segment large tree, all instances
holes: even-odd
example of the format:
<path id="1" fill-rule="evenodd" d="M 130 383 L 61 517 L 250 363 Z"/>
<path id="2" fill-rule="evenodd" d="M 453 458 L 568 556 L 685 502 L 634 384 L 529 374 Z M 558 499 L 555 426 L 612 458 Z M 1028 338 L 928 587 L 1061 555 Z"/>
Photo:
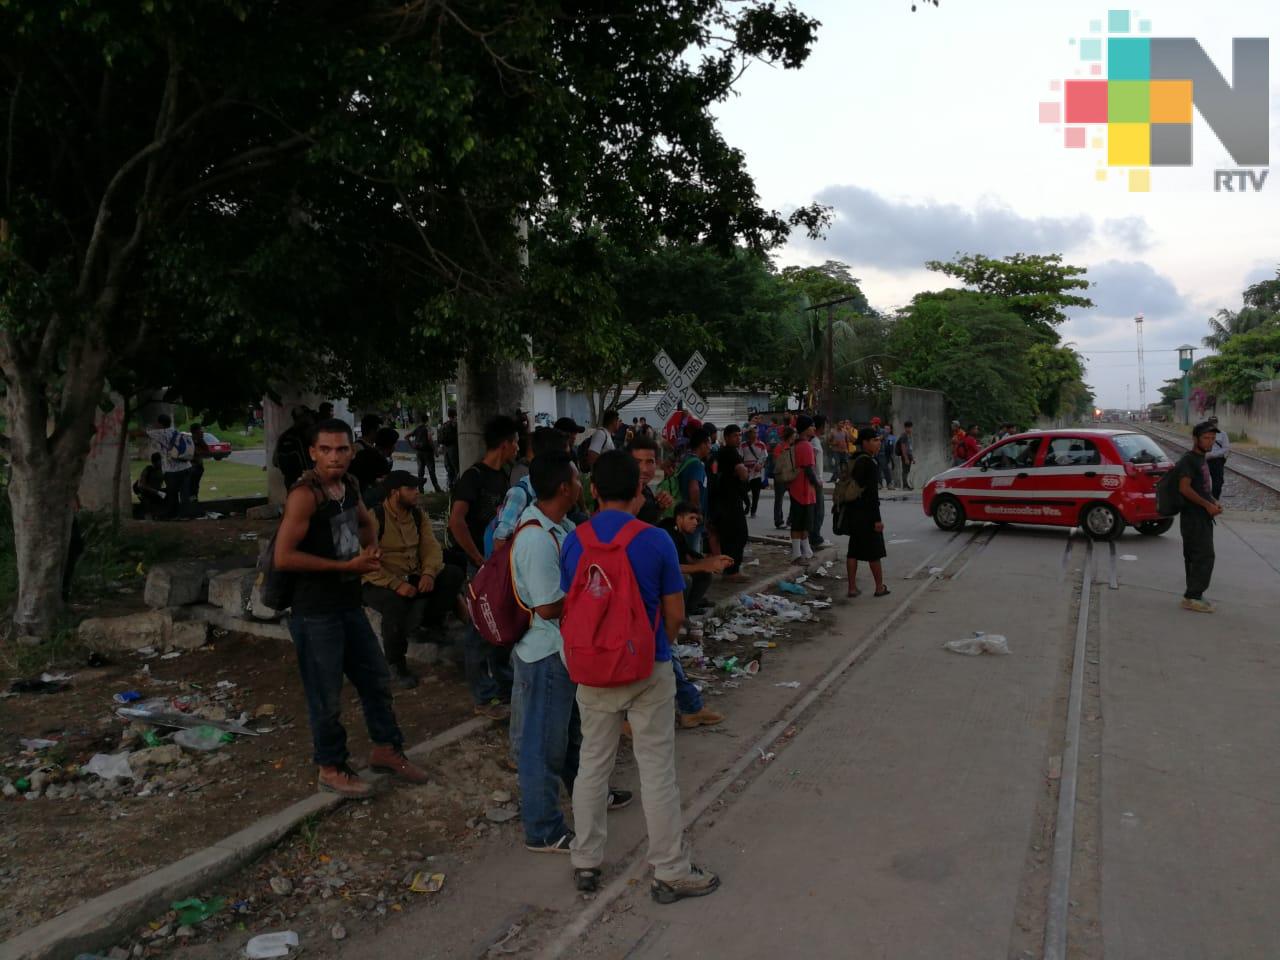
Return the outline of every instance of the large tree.
<path id="1" fill-rule="evenodd" d="M 1052 343 L 1057 342 L 1056 328 L 1067 319 L 1066 308 L 1091 308 L 1095 304 L 1088 298 L 1072 291 L 1087 291 L 1089 283 L 1084 277 L 1087 268 L 1064 264 L 1060 254 L 1043 255 L 1019 253 L 999 259 L 977 254 L 963 254 L 950 261 L 927 261 L 928 268 L 960 280 L 967 289 L 998 298 L 1014 313 L 1021 317 L 1038 339 Z"/>
<path id="2" fill-rule="evenodd" d="M 1036 382 L 1026 356 L 1037 339 L 1022 318 L 998 298 L 965 289 L 918 294 L 908 306 L 899 311 L 889 330 L 888 346 L 895 359 L 891 376 L 899 384 L 943 391 L 956 417 L 988 427 L 1005 422 L 1028 423 L 1036 413 Z"/>
<path id="3" fill-rule="evenodd" d="M 14 620 L 24 632 L 48 633 L 60 610 L 59 589 L 70 514 L 106 381 L 163 383 L 181 369 L 183 395 L 207 392 L 223 404 L 236 384 L 253 393 L 275 376 L 306 383 L 366 376 L 370 351 L 435 376 L 464 353 L 524 353 L 528 342 L 511 299 L 520 282 L 514 218 L 537 220 L 552 208 L 573 209 L 585 228 L 601 228 L 631 247 L 666 239 L 762 249 L 784 238 L 791 222 L 815 223 L 813 209 L 785 217 L 760 207 L 742 156 L 716 132 L 711 111 L 752 58 L 798 67 L 814 41 L 816 21 L 764 0 L 643 0 L 607 5 L 558 1 L 324 0 L 254 4 L 245 0 L 6 0 L 0 7 L 0 370 L 7 400 L 13 510 L 20 585 Z M 179 357 L 185 338 L 214 358 L 215 377 L 201 376 Z"/>

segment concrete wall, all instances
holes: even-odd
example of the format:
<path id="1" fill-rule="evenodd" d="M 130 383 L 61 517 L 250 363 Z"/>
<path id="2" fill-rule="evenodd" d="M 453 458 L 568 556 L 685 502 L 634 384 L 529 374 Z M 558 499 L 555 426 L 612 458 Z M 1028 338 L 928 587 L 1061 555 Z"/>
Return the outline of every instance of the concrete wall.
<path id="1" fill-rule="evenodd" d="M 916 463 L 912 471 L 912 485 L 919 490 L 933 476 L 951 466 L 950 441 L 950 426 L 945 395 L 938 391 L 896 386 L 892 386 L 892 408 L 891 421 L 900 434 L 903 423 L 910 419 L 913 423 L 913 438 Z"/>
<path id="2" fill-rule="evenodd" d="M 1252 441 L 1265 446 L 1280 447 L 1280 390 L 1273 389 L 1254 392 L 1252 404 L 1238 406 L 1222 400 L 1217 401 L 1216 410 L 1205 410 L 1205 416 L 1216 415 L 1221 425 L 1231 433 L 1245 432 Z"/>
<path id="3" fill-rule="evenodd" d="M 96 410 L 93 437 L 78 493 L 81 509 L 93 511 L 106 511 L 118 508 L 127 511 L 131 500 L 130 451 L 124 450 L 117 484 L 117 462 L 127 441 L 127 432 L 124 420 L 124 398 L 112 392 L 110 398 L 114 405 L 110 411 Z"/>

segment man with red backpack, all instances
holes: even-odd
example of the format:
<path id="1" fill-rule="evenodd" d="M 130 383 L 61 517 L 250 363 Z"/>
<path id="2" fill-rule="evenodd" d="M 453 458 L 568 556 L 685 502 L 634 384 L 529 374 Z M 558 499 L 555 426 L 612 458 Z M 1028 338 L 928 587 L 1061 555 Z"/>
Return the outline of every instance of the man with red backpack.
<path id="1" fill-rule="evenodd" d="M 649 838 L 649 859 L 655 870 L 650 895 L 661 904 L 711 893 L 719 886 L 718 876 L 691 864 L 683 835 L 684 831 L 675 766 L 675 730 L 672 721 L 676 688 L 669 637 L 677 635 L 684 618 L 684 583 L 674 545 L 666 533 L 633 517 L 641 502 L 639 468 L 629 453 L 611 450 L 596 460 L 591 480 L 599 512 L 567 537 L 561 555 L 561 587 L 566 593 L 560 625 L 569 677 L 578 684 L 577 699 L 581 720 L 582 742 L 573 798 L 576 835 L 570 847 L 576 887 L 585 893 L 597 890 L 606 846 L 609 784 L 624 720 L 629 720 Z"/>
<path id="2" fill-rule="evenodd" d="M 531 462 L 529 478 L 537 500 L 523 511 L 511 548 L 510 562 L 515 599 L 530 612 L 529 628 L 513 648 L 513 714 L 522 716 L 517 756 L 522 814 L 527 850 L 568 854 L 574 833 L 567 827 L 559 802 L 562 782 L 571 796 L 577 772 L 581 733 L 575 686 L 565 667 L 560 621 L 564 597 L 559 571 L 560 548 L 575 526 L 567 517 L 581 497 L 581 481 L 576 467 L 566 451 L 542 452 Z M 611 791 L 608 805 L 611 810 L 627 805 L 632 796 L 626 791 Z"/>

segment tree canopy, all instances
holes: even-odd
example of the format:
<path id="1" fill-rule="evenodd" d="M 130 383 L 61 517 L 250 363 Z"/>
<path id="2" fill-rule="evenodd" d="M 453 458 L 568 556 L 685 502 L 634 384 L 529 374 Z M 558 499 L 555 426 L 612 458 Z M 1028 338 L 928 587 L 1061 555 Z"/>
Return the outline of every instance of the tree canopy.
<path id="1" fill-rule="evenodd" d="M 1013 312 L 1020 316 L 1037 337 L 1048 342 L 1057 342 L 1056 328 L 1067 319 L 1066 307 L 1089 308 L 1094 306 L 1092 300 L 1071 291 L 1088 289 L 1089 283 L 1084 277 L 1087 269 L 1062 263 L 1062 255 L 1036 255 L 1019 253 L 999 259 L 977 254 L 958 254 L 953 261 L 927 261 L 926 267 L 962 281 L 966 288 L 998 298 Z"/>
<path id="2" fill-rule="evenodd" d="M 237 0 L 151 0 L 111 5 L 83 0 L 10 0 L 0 5 L 0 129 L 6 133 L 0 176 L 0 371 L 8 404 L 20 587 L 17 621 L 45 633 L 55 612 L 70 500 L 82 472 L 105 383 L 175 387 L 194 407 L 233 405 L 276 379 L 353 389 L 360 377 L 442 376 L 464 352 L 525 353 L 528 348 L 515 294 L 522 280 L 514 220 L 538 223 L 565 209 L 581 231 L 602 230 L 626 250 L 668 242 L 763 251 L 783 240 L 793 225 L 814 229 L 823 215 L 815 206 L 784 216 L 761 205 L 741 154 L 718 135 L 711 110 L 754 59 L 798 68 L 813 45 L 818 23 L 791 8 L 762 0 L 651 0 L 605 5 L 533 0 L 524 3 L 355 0 L 346 3 L 252 4 Z"/>

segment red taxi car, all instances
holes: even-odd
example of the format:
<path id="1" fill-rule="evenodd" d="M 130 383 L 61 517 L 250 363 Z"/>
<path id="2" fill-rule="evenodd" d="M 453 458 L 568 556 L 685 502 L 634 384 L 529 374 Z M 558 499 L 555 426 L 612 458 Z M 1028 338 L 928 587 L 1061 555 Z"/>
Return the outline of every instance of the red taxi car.
<path id="1" fill-rule="evenodd" d="M 1173 521 L 1156 512 L 1155 486 L 1159 478 L 1174 466 L 1159 446 L 1146 435 L 1119 430 L 1084 429 L 1036 431 L 1015 435 L 990 446 L 960 466 L 954 467 L 932 478 L 923 490 L 923 509 L 944 530 L 960 530 L 968 520 L 1080 527 L 1093 539 L 1106 540 L 1118 537 L 1127 524 L 1152 537 L 1169 531 Z"/>

